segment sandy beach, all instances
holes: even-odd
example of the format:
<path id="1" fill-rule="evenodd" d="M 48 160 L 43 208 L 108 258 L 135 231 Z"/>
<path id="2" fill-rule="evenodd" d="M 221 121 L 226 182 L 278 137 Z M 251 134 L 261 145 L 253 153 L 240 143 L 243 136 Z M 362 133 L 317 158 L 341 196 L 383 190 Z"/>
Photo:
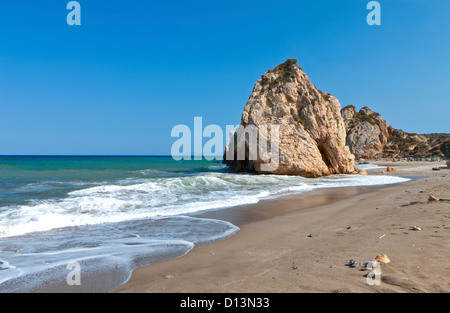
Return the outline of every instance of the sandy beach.
<path id="1" fill-rule="evenodd" d="M 369 174 L 415 176 L 413 180 L 400 184 L 383 186 L 370 189 L 341 188 L 336 191 L 317 191 L 297 196 L 259 203 L 263 213 L 259 215 L 254 213 L 235 219 L 242 230 L 229 239 L 198 247 L 183 257 L 136 270 L 129 282 L 111 292 L 213 293 L 254 292 L 276 293 L 321 292 L 363 293 L 370 292 L 450 292 L 450 202 L 443 201 L 427 202 L 430 195 L 446 199 L 450 198 L 450 170 L 441 162 L 378 162 L 380 166 L 393 166 L 398 172 L 385 174 L 380 170 L 371 170 Z M 345 265 L 352 259 L 358 262 L 370 261 L 383 252 L 392 262 L 381 266 L 381 285 L 369 285 L 364 275 L 368 273 Z M 421 231 L 411 231 L 412 226 L 420 226 Z M 440 167 L 441 171 L 433 171 L 432 167 Z"/>

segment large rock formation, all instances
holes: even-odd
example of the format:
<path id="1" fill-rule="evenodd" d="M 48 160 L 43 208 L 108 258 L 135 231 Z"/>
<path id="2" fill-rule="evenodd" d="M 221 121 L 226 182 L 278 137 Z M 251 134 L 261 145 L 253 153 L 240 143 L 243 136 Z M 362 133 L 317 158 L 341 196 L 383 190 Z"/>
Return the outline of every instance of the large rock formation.
<path id="1" fill-rule="evenodd" d="M 346 144 L 357 159 L 370 159 L 374 158 L 379 154 L 383 152 L 384 148 L 388 141 L 389 133 L 387 124 L 380 114 L 374 112 L 366 107 L 363 108 L 357 113 L 354 106 L 347 106 L 341 111 L 347 128 L 347 135 Z"/>
<path id="2" fill-rule="evenodd" d="M 318 90 L 311 82 L 307 76 L 297 64 L 297 60 L 287 60 L 286 62 L 265 73 L 256 83 L 242 115 L 241 123 L 243 127 L 254 125 L 260 134 L 259 145 L 262 138 L 267 139 L 269 148 L 274 139 L 271 132 L 266 132 L 263 126 L 279 125 L 279 161 L 276 168 L 269 170 L 263 168 L 269 162 L 259 154 L 256 158 L 249 158 L 249 138 L 235 134 L 233 138 L 237 144 L 233 146 L 227 146 L 223 162 L 236 172 L 249 172 L 294 175 L 299 175 L 307 177 L 318 177 L 332 174 L 355 173 L 354 162 L 354 157 L 346 146 L 346 129 L 344 121 L 341 115 L 341 106 L 338 100 L 331 95 Z M 238 160 L 238 146 L 246 146 L 245 160 Z"/>
<path id="3" fill-rule="evenodd" d="M 347 139 L 346 144 L 357 159 L 381 159 L 385 158 L 394 159 L 421 160 L 437 160 L 445 158 L 450 158 L 450 135 L 444 134 L 422 135 L 407 133 L 387 125 L 386 121 L 378 114 L 366 107 L 363 108 L 357 113 L 354 106 L 346 106 L 341 112 L 345 122 L 347 131 Z"/>

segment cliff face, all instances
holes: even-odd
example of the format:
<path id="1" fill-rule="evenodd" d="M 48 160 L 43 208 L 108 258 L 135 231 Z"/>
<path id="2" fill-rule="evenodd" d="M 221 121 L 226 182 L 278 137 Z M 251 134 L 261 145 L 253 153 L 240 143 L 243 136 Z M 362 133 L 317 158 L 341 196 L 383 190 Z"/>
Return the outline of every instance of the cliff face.
<path id="1" fill-rule="evenodd" d="M 357 159 L 379 159 L 383 158 L 417 160 L 450 158 L 450 135 L 420 135 L 407 133 L 387 125 L 386 121 L 378 114 L 366 107 L 363 108 L 357 113 L 354 106 L 347 106 L 341 112 L 345 122 L 347 131 L 347 139 L 346 144 Z"/>
<path id="2" fill-rule="evenodd" d="M 407 133 L 390 127 L 389 132 L 391 133 L 383 152 L 379 157 L 386 158 L 417 160 L 429 160 L 450 159 L 450 135 L 444 134 L 423 135 Z"/>
<path id="3" fill-rule="evenodd" d="M 247 151 L 244 160 L 238 160 L 237 147 L 242 146 L 249 148 L 249 139 L 244 136 L 234 135 L 237 144 L 233 147 L 227 146 L 223 162 L 236 172 L 250 172 L 295 175 L 310 177 L 316 177 L 341 173 L 355 173 L 353 156 L 346 145 L 346 127 L 340 111 L 341 107 L 339 101 L 329 94 L 319 91 L 312 83 L 300 67 L 296 65 L 297 60 L 287 60 L 286 62 L 267 72 L 257 81 L 242 115 L 241 122 L 242 127 L 254 125 L 259 132 L 270 144 L 274 139 L 271 132 L 264 132 L 263 127 L 267 125 L 279 125 L 279 161 L 276 168 L 269 170 L 264 169 L 262 165 L 269 163 L 259 156 L 251 159 Z"/>
<path id="4" fill-rule="evenodd" d="M 346 143 L 350 150 L 355 156 L 358 159 L 364 158 L 370 159 L 375 158 L 378 154 L 382 153 L 388 141 L 389 135 L 388 127 L 386 121 L 382 118 L 380 114 L 374 112 L 366 107 L 363 108 L 357 113 L 354 106 L 347 106 L 341 111 L 346 125 L 347 133 L 347 138 Z"/>

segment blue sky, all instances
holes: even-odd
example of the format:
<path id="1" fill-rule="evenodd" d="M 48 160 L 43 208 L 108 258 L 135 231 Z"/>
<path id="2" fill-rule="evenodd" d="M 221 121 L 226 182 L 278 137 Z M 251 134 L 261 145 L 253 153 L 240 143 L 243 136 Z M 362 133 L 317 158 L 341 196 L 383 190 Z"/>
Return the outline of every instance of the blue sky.
<path id="1" fill-rule="evenodd" d="M 366 22 L 368 0 L 273 1 L 251 0 L 115 1 L 81 0 L 81 26 L 69 26 L 66 22 L 66 0 L 32 0 L 12 1 L 0 0 L 0 154 L 59 154 L 168 155 L 176 139 L 170 137 L 172 127 L 178 124 L 193 125 L 194 116 L 203 116 L 203 124 L 236 125 L 255 83 L 264 72 L 289 58 L 295 58 L 318 88 L 337 97 L 342 105 L 368 106 L 379 113 L 394 127 L 417 133 L 449 132 L 450 100 L 450 2 L 441 0 L 381 0 L 382 26 L 369 26 Z"/>

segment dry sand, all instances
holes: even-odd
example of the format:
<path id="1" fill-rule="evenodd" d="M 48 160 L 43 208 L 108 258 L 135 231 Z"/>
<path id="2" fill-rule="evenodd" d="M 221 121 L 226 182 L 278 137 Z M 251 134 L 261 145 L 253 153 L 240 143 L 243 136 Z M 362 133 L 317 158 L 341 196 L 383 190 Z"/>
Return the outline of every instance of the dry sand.
<path id="1" fill-rule="evenodd" d="M 209 293 L 253 292 L 274 293 L 327 292 L 450 292 L 450 202 L 439 201 L 428 203 L 429 195 L 450 199 L 450 170 L 441 162 L 378 162 L 382 166 L 393 166 L 398 172 L 383 174 L 381 170 L 371 170 L 370 174 L 411 176 L 424 176 L 406 183 L 368 188 L 342 188 L 331 191 L 317 191 L 292 197 L 263 202 L 254 207 L 229 210 L 227 219 L 239 225 L 242 229 L 234 236 L 226 240 L 194 248 L 187 256 L 135 270 L 130 281 L 112 292 Z M 381 282 L 380 286 L 367 284 L 364 271 L 346 266 L 350 259 L 361 262 L 369 261 L 383 253 L 387 254 L 392 263 L 381 266 Z M 411 231 L 411 226 L 420 226 L 421 231 Z M 432 167 L 441 167 L 441 171 L 433 171 Z"/>

